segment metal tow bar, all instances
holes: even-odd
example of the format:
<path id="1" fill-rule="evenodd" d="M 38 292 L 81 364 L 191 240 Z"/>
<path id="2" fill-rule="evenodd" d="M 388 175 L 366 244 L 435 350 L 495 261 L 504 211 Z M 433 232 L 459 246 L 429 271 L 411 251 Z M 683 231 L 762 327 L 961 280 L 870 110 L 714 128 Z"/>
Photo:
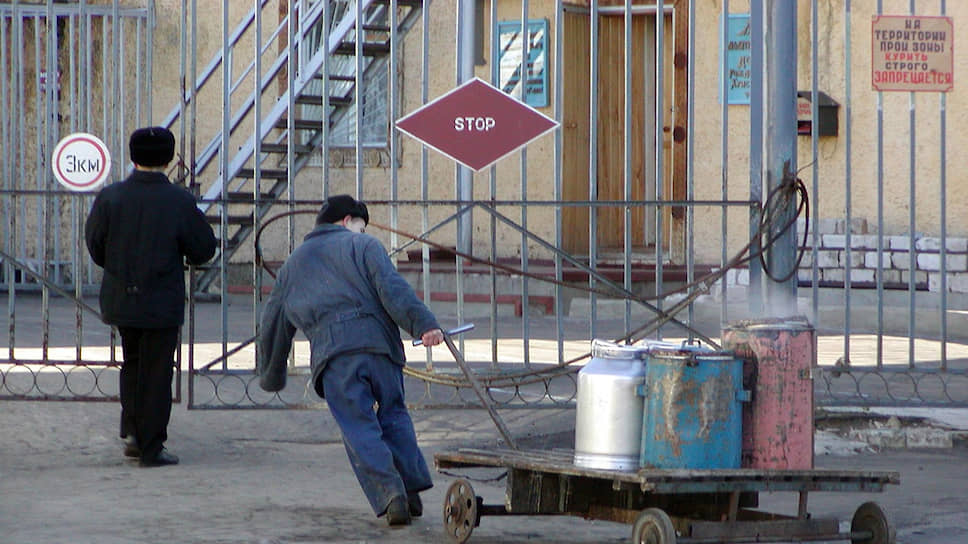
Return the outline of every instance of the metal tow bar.
<path id="1" fill-rule="evenodd" d="M 518 449 L 508 429 L 491 402 L 480 383 L 466 362 L 463 356 L 454 343 L 451 337 L 470 330 L 474 328 L 474 324 L 469 323 L 444 332 L 444 341 L 456 361 L 476 394 L 509 447 L 514 450 Z M 414 339 L 412 343 L 416 346 L 422 345 L 422 339 Z"/>

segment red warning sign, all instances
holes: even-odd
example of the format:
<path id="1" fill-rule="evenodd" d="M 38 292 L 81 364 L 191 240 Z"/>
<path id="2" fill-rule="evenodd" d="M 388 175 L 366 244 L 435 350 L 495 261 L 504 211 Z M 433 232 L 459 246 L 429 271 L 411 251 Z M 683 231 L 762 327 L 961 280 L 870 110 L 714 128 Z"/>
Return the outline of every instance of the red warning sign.
<path id="1" fill-rule="evenodd" d="M 558 123 L 535 109 L 513 98 L 478 78 L 474 78 L 397 121 L 396 128 L 475 171 L 480 171 L 546 133 L 558 127 Z"/>

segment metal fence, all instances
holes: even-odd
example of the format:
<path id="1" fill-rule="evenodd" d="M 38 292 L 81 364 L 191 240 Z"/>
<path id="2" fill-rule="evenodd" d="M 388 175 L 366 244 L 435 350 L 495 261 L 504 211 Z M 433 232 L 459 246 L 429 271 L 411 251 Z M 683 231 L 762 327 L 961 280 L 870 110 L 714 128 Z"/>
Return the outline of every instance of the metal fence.
<path id="1" fill-rule="evenodd" d="M 99 400 L 116 397 L 119 352 L 115 334 L 101 324 L 88 296 L 96 292 L 98 273 L 84 250 L 83 223 L 94 196 L 65 190 L 52 176 L 49 159 L 58 141 L 69 133 L 82 132 L 101 134 L 114 159 L 112 181 L 124 177 L 127 133 L 151 118 L 152 13 L 150 9 L 105 5 L 45 3 L 0 3 L 0 128 L 2 132 L 0 199 L 2 241 L 0 245 L 0 284 L 6 300 L 4 315 L 3 357 L 0 361 L 0 399 Z"/>
<path id="2" fill-rule="evenodd" d="M 949 235 L 946 93 L 867 93 L 867 81 L 851 71 L 869 51 L 856 45 L 856 29 L 885 11 L 881 4 L 861 11 L 848 0 L 811 1 L 808 13 L 753 0 L 748 14 L 736 13 L 728 0 L 717 5 L 681 0 L 646 4 L 589 2 L 587 7 L 486 3 L 482 10 L 464 0 L 413 7 L 413 2 L 293 2 L 293 16 L 263 30 L 263 1 L 234 28 L 223 17 L 221 50 L 198 72 L 199 48 L 182 34 L 181 67 L 196 84 L 184 93 L 190 106 L 220 74 L 223 126 L 205 146 L 185 152 L 195 169 L 176 173 L 201 192 L 223 243 L 233 238 L 231 220 L 242 210 L 248 217 L 237 247 L 221 246 L 211 288 L 192 297 L 184 340 L 190 408 L 307 408 L 320 403 L 308 386 L 308 346 L 298 341 L 292 357 L 290 386 L 276 395 L 262 392 L 252 374 L 259 309 L 275 268 L 310 226 L 305 219 L 329 193 L 353 192 L 371 204 L 372 232 L 384 241 L 399 267 L 447 327 L 473 321 L 477 328 L 457 342 L 498 408 L 572 406 L 577 372 L 593 338 L 697 340 L 715 345 L 723 325 L 770 312 L 776 284 L 799 286 L 797 306 L 780 311 L 806 314 L 818 330 L 816 401 L 821 404 L 961 406 L 968 404 L 965 341 L 958 326 L 965 301 L 951 284 L 960 280 L 963 230 Z M 45 149 L 70 130 L 104 131 L 123 163 L 123 135 L 152 117 L 150 76 L 138 76 L 140 91 L 123 91 L 119 73 L 151 74 L 153 14 L 147 9 L 2 5 L 3 193 L 6 229 L 2 283 L 8 295 L 6 359 L 0 362 L 2 398 L 113 398 L 116 357 L 113 336 L 104 325 L 88 325 L 79 302 L 92 293 L 97 281 L 78 236 L 90 198 L 58 191 L 47 173 Z M 378 48 L 390 120 L 444 93 L 430 83 L 448 79 L 455 86 L 473 76 L 476 57 L 489 58 L 487 80 L 532 101 L 528 85 L 508 85 L 508 72 L 546 93 L 546 113 L 566 127 L 475 175 L 389 129 L 386 147 L 375 148 L 352 134 L 369 134 L 361 118 L 347 137 L 356 107 L 343 108 L 321 81 L 336 81 L 350 104 L 363 100 L 367 68 Z M 768 123 L 785 105 L 760 99 L 776 88 L 781 59 L 760 29 L 765 18 L 798 16 L 809 33 L 810 49 L 793 72 L 809 105 L 807 136 L 799 136 L 794 171 L 805 183 L 800 196 L 775 175 Z M 475 405 L 480 403 L 447 351 L 409 348 L 408 396 L 418 406 Z M 34 99 L 23 80 L 65 63 L 11 44 L 34 42 L 33 51 L 57 51 L 54 10 L 65 10 L 62 28 L 78 45 L 70 49 L 69 93 L 47 88 Z M 731 103 L 730 50 L 730 24 L 749 15 L 748 103 Z M 935 134 L 939 175 L 921 179 L 917 136 L 925 125 Z M 839 131 L 833 140 L 820 134 L 822 94 L 840 97 Z M 135 68 L 98 72 L 95 51 L 124 66 L 122 48 L 141 43 Z M 201 115 L 179 103 L 165 122 L 191 137 Z M 84 81 L 95 78 L 116 92 L 100 106 L 90 106 Z M 935 195 L 931 225 L 915 214 L 926 188 Z M 259 44 L 248 68 L 234 72 L 228 57 L 238 63 L 248 43 Z M 15 152 L 9 142 L 26 139 L 35 118 L 42 139 Z M 858 166 L 858 144 L 876 149 L 876 167 Z M 333 48 L 327 55 L 299 50 L 301 38 Z M 251 178 L 223 182 L 217 170 L 251 171 Z M 796 238 L 782 229 L 803 200 Z M 917 15 L 948 16 L 944 1 L 929 13 L 898 5 Z M 713 21 L 721 30 L 712 47 L 703 29 Z M 45 122 L 66 108 L 73 124 Z M 911 209 L 906 221 L 895 222 L 892 206 Z M 578 140 L 566 133 L 573 124 L 588 131 Z M 790 267 L 798 272 L 784 282 L 772 280 Z M 894 160 L 899 148 L 910 156 L 906 166 Z M 271 197 L 263 196 L 266 182 L 278 182 Z M 330 131 L 333 119 L 340 121 L 339 139 Z M 355 32 L 355 21 L 366 20 L 368 30 Z M 457 36 L 442 48 L 441 33 Z M 907 195 L 898 194 L 898 179 L 906 182 Z M 229 192 L 252 195 L 242 203 Z M 897 115 L 910 119 L 896 130 Z M 285 149 L 281 159 L 265 150 Z"/>

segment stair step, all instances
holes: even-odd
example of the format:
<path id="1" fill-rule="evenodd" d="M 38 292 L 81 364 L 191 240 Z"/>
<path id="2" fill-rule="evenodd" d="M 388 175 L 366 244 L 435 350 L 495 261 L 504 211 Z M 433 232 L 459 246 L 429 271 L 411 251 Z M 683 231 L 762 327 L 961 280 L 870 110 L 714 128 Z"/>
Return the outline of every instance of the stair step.
<path id="1" fill-rule="evenodd" d="M 371 57 L 384 56 L 390 52 L 390 47 L 388 42 L 363 42 L 362 47 L 363 55 Z M 355 42 L 345 41 L 339 44 L 336 49 L 335 54 L 350 55 L 355 55 L 356 51 L 356 46 Z"/>
<path id="2" fill-rule="evenodd" d="M 234 192 L 229 192 L 227 196 L 230 203 L 254 203 L 253 193 L 245 191 L 232 191 Z M 271 193 L 262 192 L 259 196 L 260 201 L 274 201 L 277 197 Z"/>
<path id="3" fill-rule="evenodd" d="M 423 4 L 423 0 L 397 0 L 397 4 L 398 6 L 414 8 L 417 7 L 421 7 Z M 390 5 L 391 0 L 376 0 L 372 3 L 377 4 Z"/>
<path id="4" fill-rule="evenodd" d="M 362 28 L 364 31 L 389 33 L 392 29 L 390 27 L 381 25 L 368 25 L 364 24 Z"/>
<path id="5" fill-rule="evenodd" d="M 282 143 L 265 143 L 261 144 L 261 151 L 265 153 L 288 153 L 288 144 L 284 142 Z M 312 152 L 313 148 L 307 145 L 297 144 L 292 147 L 297 154 L 303 154 Z"/>
<path id="6" fill-rule="evenodd" d="M 295 119 L 294 122 L 294 128 L 297 130 L 321 130 L 321 122 L 317 120 Z M 288 128 L 288 118 L 281 118 L 275 124 L 276 128 Z"/>
<path id="7" fill-rule="evenodd" d="M 332 81 L 351 82 L 357 81 L 355 75 L 330 74 L 328 78 Z M 323 75 L 318 73 L 314 75 L 314 79 L 322 79 Z"/>
<path id="8" fill-rule="evenodd" d="M 288 179 L 288 171 L 284 169 L 261 169 L 261 178 L 272 179 Z M 239 171 L 236 177 L 251 179 L 255 177 L 255 169 L 245 168 Z"/>
<path id="9" fill-rule="evenodd" d="M 250 213 L 249 215 L 227 215 L 227 223 L 230 225 L 251 226 L 255 223 Z M 221 217 L 217 215 L 206 215 L 205 217 L 207 222 L 211 224 L 221 224 Z"/>
<path id="10" fill-rule="evenodd" d="M 323 97 L 319 95 L 308 95 L 304 94 L 297 97 L 296 99 L 296 103 L 301 104 L 321 106 L 323 103 Z M 331 96 L 329 98 L 329 105 L 336 106 L 352 104 L 352 99 L 347 97 Z"/>

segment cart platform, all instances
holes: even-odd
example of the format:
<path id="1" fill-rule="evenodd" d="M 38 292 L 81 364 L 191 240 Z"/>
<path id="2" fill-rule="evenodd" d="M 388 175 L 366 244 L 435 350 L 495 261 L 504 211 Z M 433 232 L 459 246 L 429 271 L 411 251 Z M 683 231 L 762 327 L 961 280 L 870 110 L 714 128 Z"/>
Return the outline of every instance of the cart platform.
<path id="1" fill-rule="evenodd" d="M 633 524 L 632 543 L 685 544 L 848 540 L 855 544 L 888 544 L 894 542 L 894 529 L 887 516 L 876 503 L 867 502 L 856 510 L 849 532 L 841 533 L 837 519 L 813 519 L 807 511 L 808 492 L 881 492 L 886 485 L 899 483 L 899 473 L 810 469 L 804 470 L 721 469 L 699 470 L 645 468 L 634 471 L 618 471 L 581 467 L 573 463 L 573 452 L 569 450 L 462 449 L 434 455 L 437 470 L 479 467 L 501 468 L 508 471 L 505 504 L 485 505 L 480 497 L 476 497 L 469 482 L 463 479 L 456 480 L 447 492 L 444 505 L 444 527 L 455 542 L 464 543 L 484 515 L 568 515 Z M 799 496 L 798 512 L 786 515 L 757 511 L 759 492 L 797 492 Z"/>

